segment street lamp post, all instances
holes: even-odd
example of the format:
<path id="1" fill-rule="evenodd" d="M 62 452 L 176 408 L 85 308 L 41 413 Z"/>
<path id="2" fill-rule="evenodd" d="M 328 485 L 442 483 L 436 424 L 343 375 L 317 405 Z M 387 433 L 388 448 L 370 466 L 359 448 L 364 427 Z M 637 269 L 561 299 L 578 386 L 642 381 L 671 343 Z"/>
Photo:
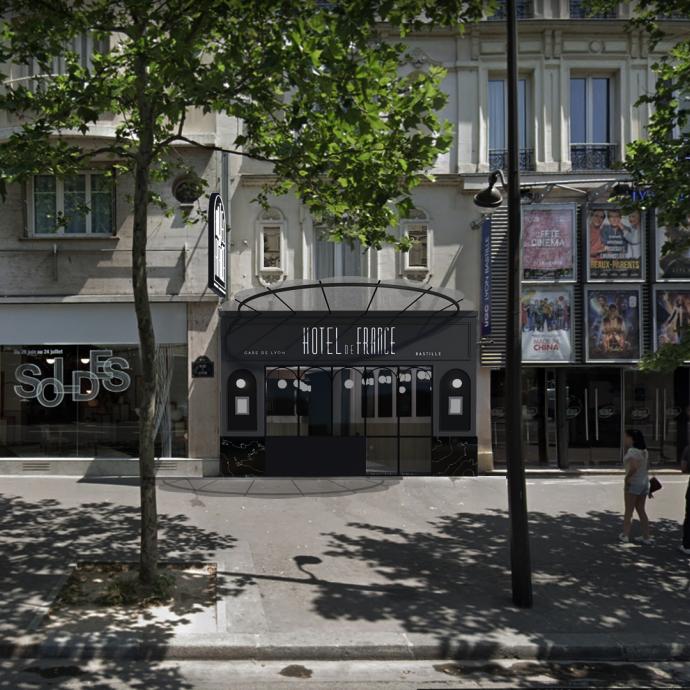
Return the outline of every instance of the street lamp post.
<path id="1" fill-rule="evenodd" d="M 522 448 L 521 329 L 521 206 L 519 168 L 517 65 L 517 26 L 515 0 L 506 0 L 507 25 L 508 165 L 506 186 L 502 173 L 498 171 L 491 172 L 488 188 L 475 195 L 475 203 L 482 208 L 494 208 L 501 204 L 501 194 L 495 187 L 499 178 L 508 192 L 508 311 L 506 347 L 506 455 L 510 524 L 510 549 L 513 603 L 521 607 L 532 607 L 531 565 L 527 513 L 525 473 Z"/>

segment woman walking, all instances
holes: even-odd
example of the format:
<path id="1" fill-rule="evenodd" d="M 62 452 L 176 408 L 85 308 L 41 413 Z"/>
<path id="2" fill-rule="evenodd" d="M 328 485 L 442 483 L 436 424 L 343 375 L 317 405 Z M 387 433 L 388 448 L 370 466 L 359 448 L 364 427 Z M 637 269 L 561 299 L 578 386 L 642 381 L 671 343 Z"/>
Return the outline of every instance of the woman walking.
<path id="1" fill-rule="evenodd" d="M 642 533 L 641 541 L 646 544 L 651 543 L 648 517 L 645 510 L 645 505 L 649 490 L 649 459 L 643 434 L 638 429 L 630 429 L 625 432 L 624 441 L 624 455 L 623 460 L 625 471 L 624 495 L 625 503 L 625 508 L 623 530 L 619 537 L 622 542 L 631 542 L 630 535 L 633 512 L 637 511 L 639 517 Z"/>

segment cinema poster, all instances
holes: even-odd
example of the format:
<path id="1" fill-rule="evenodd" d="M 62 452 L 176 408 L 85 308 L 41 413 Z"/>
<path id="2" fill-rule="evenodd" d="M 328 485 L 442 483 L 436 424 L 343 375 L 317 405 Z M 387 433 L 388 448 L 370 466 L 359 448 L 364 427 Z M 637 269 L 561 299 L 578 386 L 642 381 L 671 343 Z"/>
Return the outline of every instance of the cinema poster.
<path id="1" fill-rule="evenodd" d="M 688 338 L 690 326 L 690 289 L 676 289 L 664 287 L 657 287 L 654 292 L 654 321 L 655 349 L 664 344 L 670 344 L 677 345 L 684 341 Z"/>
<path id="2" fill-rule="evenodd" d="M 576 208 L 574 204 L 540 204 L 533 207 L 522 207 L 522 281 L 574 282 L 576 278 Z"/>
<path id="3" fill-rule="evenodd" d="M 588 206 L 586 216 L 586 236 L 587 278 L 591 281 L 644 281 L 644 235 L 643 218 L 640 212 L 635 210 L 625 215 L 620 208 L 602 206 Z"/>
<path id="4" fill-rule="evenodd" d="M 686 243 L 690 242 L 690 216 L 685 226 L 667 227 L 657 222 L 656 235 L 656 277 L 658 281 L 690 281 L 690 246 L 684 247 L 663 253 L 664 245 L 674 242 Z"/>
<path id="5" fill-rule="evenodd" d="M 572 289 L 568 287 L 531 288 L 523 286 L 521 305 L 522 359 L 526 362 L 566 363 L 572 361 L 574 353 L 572 338 Z"/>
<path id="6" fill-rule="evenodd" d="M 602 286 L 601 288 L 589 287 L 585 289 L 586 337 L 586 358 L 588 362 L 637 362 L 641 356 L 641 288 L 633 287 L 628 288 L 608 286 Z"/>

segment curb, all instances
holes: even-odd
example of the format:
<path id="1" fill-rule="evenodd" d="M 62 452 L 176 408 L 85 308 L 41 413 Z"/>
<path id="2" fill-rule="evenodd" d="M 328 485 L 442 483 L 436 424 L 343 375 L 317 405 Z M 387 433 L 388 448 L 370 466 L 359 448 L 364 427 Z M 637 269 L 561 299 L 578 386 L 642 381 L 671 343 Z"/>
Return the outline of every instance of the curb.
<path id="1" fill-rule="evenodd" d="M 570 661 L 623 662 L 658 661 L 690 661 L 690 643 L 668 642 L 647 643 L 606 635 L 554 636 L 560 638 L 535 642 L 519 638 L 510 641 L 475 637 L 459 637 L 453 640 L 435 640 L 428 636 L 393 633 L 376 635 L 377 639 L 325 643 L 298 639 L 289 640 L 290 634 L 238 634 L 219 633 L 176 638 L 167 643 L 157 643 L 138 635 L 111 636 L 103 642 L 90 637 L 74 636 L 0 642 L 0 659 L 52 658 L 57 659 L 152 660 L 215 660 L 219 661 L 258 660 L 270 661 L 299 660 L 339 661 L 346 660 L 415 661 L 435 660 L 482 661 L 505 659 L 564 662 Z M 602 637 L 601 641 L 579 640 L 578 637 Z M 419 636 L 427 639 L 415 641 Z"/>

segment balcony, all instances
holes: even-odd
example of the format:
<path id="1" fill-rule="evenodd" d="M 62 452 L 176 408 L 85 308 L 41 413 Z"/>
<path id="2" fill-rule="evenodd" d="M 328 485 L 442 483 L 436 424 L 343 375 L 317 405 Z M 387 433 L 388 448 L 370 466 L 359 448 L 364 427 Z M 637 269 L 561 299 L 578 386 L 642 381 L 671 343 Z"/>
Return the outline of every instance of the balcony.
<path id="1" fill-rule="evenodd" d="M 534 17 L 534 10 L 532 0 L 516 0 L 516 14 L 518 19 L 528 19 Z M 492 15 L 487 17 L 488 20 L 493 21 L 500 21 L 506 19 L 506 4 L 505 0 L 498 0 L 496 12 Z"/>
<path id="2" fill-rule="evenodd" d="M 617 146 L 613 144 L 571 144 L 571 161 L 573 170 L 607 170 L 612 168 L 617 159 Z"/>
<path id="3" fill-rule="evenodd" d="M 508 153 L 506 149 L 489 149 L 489 165 L 491 170 L 499 169 L 506 172 L 508 165 Z M 520 149 L 519 154 L 519 169 L 525 171 L 535 170 L 534 153 L 533 149 Z"/>
<path id="4" fill-rule="evenodd" d="M 569 7 L 570 5 L 570 18 L 589 19 L 614 19 L 618 16 L 616 10 L 611 10 L 603 12 L 593 13 L 588 13 L 585 4 L 582 0 L 570 0 Z"/>

